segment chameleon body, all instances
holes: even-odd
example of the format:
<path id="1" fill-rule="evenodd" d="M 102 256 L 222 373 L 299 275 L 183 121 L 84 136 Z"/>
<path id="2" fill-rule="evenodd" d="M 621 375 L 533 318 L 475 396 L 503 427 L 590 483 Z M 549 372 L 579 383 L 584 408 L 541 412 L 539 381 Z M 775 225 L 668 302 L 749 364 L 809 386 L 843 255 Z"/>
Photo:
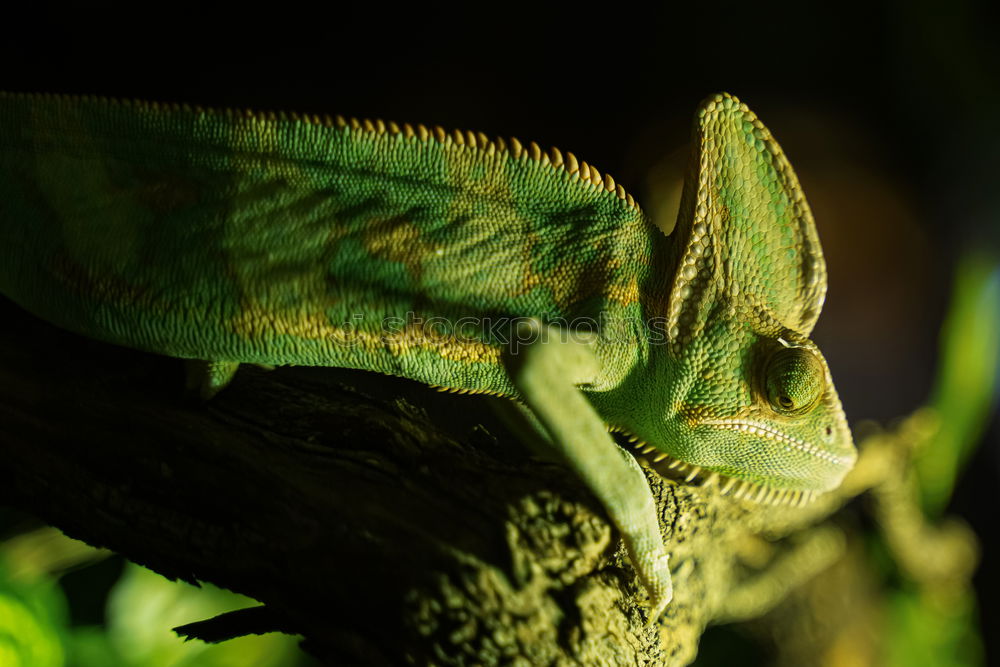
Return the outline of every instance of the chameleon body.
<path id="1" fill-rule="evenodd" d="M 662 233 L 619 185 L 573 155 L 473 133 L 343 118 L 217 110 L 89 98 L 0 94 L 0 292 L 47 321 L 88 336 L 175 357 L 208 361 L 219 386 L 239 363 L 343 366 L 399 375 L 461 392 L 484 392 L 525 401 L 538 438 L 571 461 L 617 523 L 657 612 L 670 600 L 669 575 L 648 487 L 631 456 L 622 457 L 606 430 L 623 431 L 656 469 L 764 502 L 802 502 L 837 485 L 856 459 L 852 440 L 825 361 L 809 338 L 826 290 L 825 268 L 810 211 L 777 142 L 744 104 L 724 93 L 705 100 L 696 115 L 694 146 L 678 219 L 671 236 Z"/>

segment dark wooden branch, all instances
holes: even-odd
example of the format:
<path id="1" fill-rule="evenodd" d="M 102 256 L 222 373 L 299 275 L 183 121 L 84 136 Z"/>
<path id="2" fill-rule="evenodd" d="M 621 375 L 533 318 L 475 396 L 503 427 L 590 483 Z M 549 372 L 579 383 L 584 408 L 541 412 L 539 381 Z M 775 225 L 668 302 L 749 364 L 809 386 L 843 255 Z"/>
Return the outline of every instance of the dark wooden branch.
<path id="1" fill-rule="evenodd" d="M 496 425 L 476 426 L 488 416 L 482 398 L 440 394 L 411 382 L 340 369 L 242 369 L 233 384 L 206 406 L 182 400 L 182 362 L 91 341 L 43 323 L 4 301 L 0 313 L 7 325 L 0 339 L 0 458 L 4 463 L 0 500 L 32 513 L 91 545 L 107 547 L 174 579 L 209 581 L 256 598 L 267 608 L 185 628 L 187 632 L 215 638 L 269 628 L 304 635 L 306 648 L 323 659 L 358 664 L 491 664 L 519 659 L 527 664 L 684 664 L 693 658 L 701 630 L 721 609 L 743 570 L 737 566 L 738 538 L 747 532 L 746 509 L 696 489 L 651 479 L 671 549 L 676 595 L 660 624 L 647 629 L 643 594 L 598 504 L 565 468 L 533 459 Z"/>
<path id="2" fill-rule="evenodd" d="M 487 663 L 510 657 L 549 660 L 583 650 L 574 598 L 593 581 L 617 590 L 631 575 L 618 567 L 610 531 L 593 499 L 559 466 L 531 461 L 519 447 L 500 443 L 459 416 L 482 406 L 478 399 L 439 395 L 412 383 L 329 369 L 241 370 L 234 384 L 205 407 L 182 400 L 181 362 L 91 341 L 44 324 L 4 301 L 1 315 L 7 323 L 0 346 L 0 460 L 4 461 L 2 501 L 31 512 L 90 544 L 108 547 L 167 576 L 190 581 L 207 580 L 265 602 L 277 629 L 304 635 L 308 649 L 321 656 L 378 665 L 429 661 Z M 621 658 L 650 649 L 658 638 L 641 630 L 639 607 L 631 600 L 608 613 L 635 616 L 635 637 L 608 653 Z M 451 412 L 452 433 L 441 428 L 411 405 L 415 395 Z"/>

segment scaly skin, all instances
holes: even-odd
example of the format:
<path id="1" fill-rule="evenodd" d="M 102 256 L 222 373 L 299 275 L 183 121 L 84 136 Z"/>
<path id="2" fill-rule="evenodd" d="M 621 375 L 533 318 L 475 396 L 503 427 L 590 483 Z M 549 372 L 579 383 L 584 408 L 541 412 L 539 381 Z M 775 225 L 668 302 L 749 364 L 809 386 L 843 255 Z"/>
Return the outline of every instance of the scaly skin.
<path id="1" fill-rule="evenodd" d="M 396 128 L 344 120 L 187 110 L 176 107 L 53 97 L 7 96 L 0 98 L 2 242 L 19 251 L 5 260 L 0 289 L 26 308 L 59 325 L 96 338 L 178 357 L 264 363 L 355 367 L 397 374 L 444 386 L 514 394 L 497 359 L 503 347 L 495 341 L 433 336 L 405 324 L 384 330 L 383 319 L 488 317 L 539 316 L 596 318 L 598 312 L 639 314 L 639 285 L 651 281 L 650 260 L 659 239 L 623 190 L 586 183 L 566 168 L 574 158 L 511 143 L 504 147 L 471 134 Z"/>
<path id="2" fill-rule="evenodd" d="M 519 397 L 503 359 L 518 318 L 557 323 L 565 331 L 596 323 L 598 372 L 580 387 L 607 427 L 629 434 L 656 468 L 762 501 L 801 502 L 840 483 L 856 455 L 826 363 L 808 336 L 818 316 L 826 288 L 825 268 L 811 215 L 781 148 L 746 106 L 724 93 L 705 100 L 696 117 L 693 158 L 675 231 L 667 238 L 650 222 L 623 188 L 572 155 L 468 133 L 336 118 L 210 110 L 103 99 L 0 94 L 0 291 L 38 316 L 90 337 L 177 357 L 210 361 L 223 369 L 241 362 L 351 367 L 399 375 L 451 389 Z"/>

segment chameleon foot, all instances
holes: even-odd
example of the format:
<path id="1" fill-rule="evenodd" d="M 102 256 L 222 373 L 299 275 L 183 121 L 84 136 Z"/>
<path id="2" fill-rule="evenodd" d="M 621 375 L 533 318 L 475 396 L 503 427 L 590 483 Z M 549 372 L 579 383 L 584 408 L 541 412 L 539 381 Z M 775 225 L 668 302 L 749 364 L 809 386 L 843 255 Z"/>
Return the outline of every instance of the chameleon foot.
<path id="1" fill-rule="evenodd" d="M 668 564 L 669 556 L 662 544 L 659 548 L 650 553 L 640 554 L 635 553 L 629 548 L 631 560 L 636 569 L 642 584 L 649 596 L 649 615 L 646 623 L 647 627 L 654 625 L 672 599 L 673 595 L 673 586 Z M 628 540 L 625 545 L 629 546 Z"/>

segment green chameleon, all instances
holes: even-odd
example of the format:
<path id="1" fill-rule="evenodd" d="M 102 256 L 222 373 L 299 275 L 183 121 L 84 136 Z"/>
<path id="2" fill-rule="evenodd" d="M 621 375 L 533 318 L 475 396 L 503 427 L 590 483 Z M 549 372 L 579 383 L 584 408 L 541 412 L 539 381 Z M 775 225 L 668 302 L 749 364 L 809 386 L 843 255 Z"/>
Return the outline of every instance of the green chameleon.
<path id="1" fill-rule="evenodd" d="M 0 292 L 41 318 L 92 338 L 201 362 L 200 385 L 205 397 L 224 387 L 240 363 L 340 366 L 398 375 L 463 393 L 476 392 L 517 399 L 496 402 L 521 436 L 566 461 L 595 493 L 620 531 L 656 618 L 673 596 L 667 558 L 651 493 L 636 458 L 618 447 L 608 430 L 622 432 L 655 471 L 760 503 L 801 503 L 837 486 L 857 458 L 826 362 L 809 337 L 827 290 L 825 267 L 813 221 L 794 174 L 773 137 L 746 106 L 726 93 L 707 98 L 697 112 L 692 156 L 673 233 L 665 236 L 615 181 L 569 153 L 473 133 L 336 117 L 210 109 L 83 97 L 0 94 Z"/>

